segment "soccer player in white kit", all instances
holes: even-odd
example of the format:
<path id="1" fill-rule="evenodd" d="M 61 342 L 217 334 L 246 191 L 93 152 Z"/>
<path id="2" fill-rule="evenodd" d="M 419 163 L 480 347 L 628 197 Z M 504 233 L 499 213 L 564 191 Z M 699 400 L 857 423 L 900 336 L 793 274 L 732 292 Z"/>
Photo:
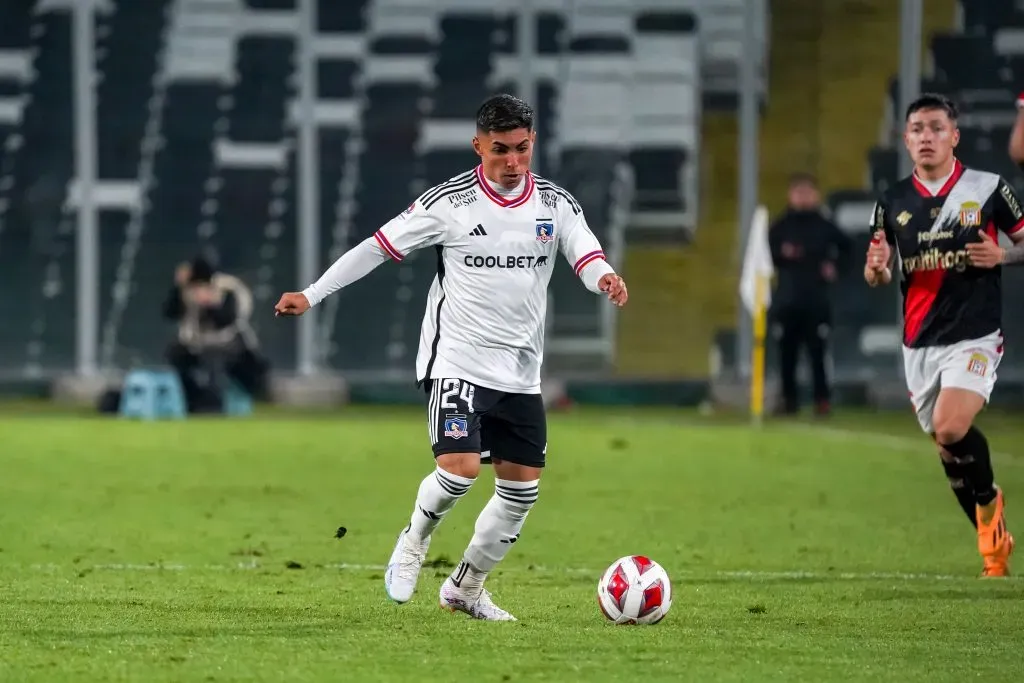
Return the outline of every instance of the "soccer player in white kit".
<path id="1" fill-rule="evenodd" d="M 399 262 L 413 250 L 434 246 L 438 255 L 438 272 L 429 289 L 416 365 L 418 383 L 427 393 L 427 427 L 437 467 L 421 482 L 409 522 L 400 533 L 385 573 L 385 588 L 390 598 L 401 604 L 411 599 L 434 530 L 476 481 L 482 461 L 490 460 L 495 470 L 495 492 L 481 512 L 462 560 L 440 588 L 440 606 L 484 620 L 508 621 L 516 618 L 493 603 L 483 581 L 518 539 L 529 512 L 538 499 L 539 481 L 547 450 L 546 419 L 540 386 L 547 288 L 559 251 L 588 289 L 622 307 L 629 297 L 624 282 L 608 263 L 576 200 L 566 190 L 529 172 L 536 137 L 533 111 L 524 101 L 509 95 L 496 95 L 478 109 L 473 146 L 482 164 L 423 193 L 411 206 L 343 256 L 304 291 L 283 294 L 274 311 L 279 315 L 300 315 L 332 293 L 362 277 L 388 258 Z"/>

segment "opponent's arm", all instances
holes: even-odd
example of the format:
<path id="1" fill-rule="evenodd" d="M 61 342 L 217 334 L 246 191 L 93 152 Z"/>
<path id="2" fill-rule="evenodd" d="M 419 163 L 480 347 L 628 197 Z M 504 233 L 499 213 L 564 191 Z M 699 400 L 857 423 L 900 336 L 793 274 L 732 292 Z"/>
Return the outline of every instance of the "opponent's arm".
<path id="1" fill-rule="evenodd" d="M 1000 265 L 1019 265 L 1024 263 L 1024 231 L 1019 231 L 1009 236 L 1014 245 L 1007 248 L 1000 246 L 996 240 L 983 231 L 979 231 L 980 242 L 967 244 L 967 250 L 970 256 L 971 265 L 984 268 L 990 268 Z"/>
<path id="2" fill-rule="evenodd" d="M 563 224 L 569 226 L 556 236 L 561 252 L 576 274 L 587 288 L 594 293 L 607 293 L 609 300 L 620 306 L 626 303 L 628 295 L 624 281 L 607 262 L 602 246 L 589 227 L 581 209 L 569 207 L 577 211 L 563 210 Z"/>
<path id="3" fill-rule="evenodd" d="M 889 284 L 892 279 L 892 268 L 896 255 L 893 246 L 894 239 L 887 228 L 886 211 L 884 204 L 880 201 L 876 203 L 871 222 L 872 236 L 867 253 L 864 269 L 864 278 L 868 285 L 872 287 Z"/>
<path id="4" fill-rule="evenodd" d="M 1020 201 L 1012 187 L 1004 180 L 1000 180 L 996 202 L 996 227 L 1006 233 L 1012 242 L 1012 246 L 1003 250 L 1001 263 L 1005 265 L 1018 265 L 1024 262 L 1024 212 L 1021 207 Z M 1024 111 L 1019 111 L 1017 127 L 1022 128 L 1021 121 Z"/>
<path id="5" fill-rule="evenodd" d="M 895 254 L 884 239 L 875 238 L 868 250 L 868 259 L 865 265 L 864 274 L 865 280 L 869 286 L 888 285 L 892 279 L 892 270 Z"/>
<path id="6" fill-rule="evenodd" d="M 1003 256 L 1002 265 L 1016 265 L 1024 263 L 1024 234 L 1017 234 L 1010 237 L 1014 242 L 1013 246 L 1008 248 L 1003 249 Z"/>
<path id="7" fill-rule="evenodd" d="M 968 243 L 967 248 L 971 265 L 983 268 L 991 268 L 1001 265 L 1017 265 L 1024 264 L 1024 212 L 1012 187 L 1001 178 L 996 192 L 993 197 L 992 217 L 995 228 L 1003 232 L 1009 237 L 1013 244 L 1007 248 L 1000 246 L 995 236 L 979 229 L 980 242 Z"/>
<path id="8" fill-rule="evenodd" d="M 436 214 L 430 213 L 416 201 L 407 210 L 387 223 L 374 234 L 344 254 L 315 282 L 301 292 L 284 293 L 275 308 L 275 315 L 300 315 L 334 292 L 359 280 L 389 258 L 400 263 L 409 252 L 444 241 L 445 224 Z"/>

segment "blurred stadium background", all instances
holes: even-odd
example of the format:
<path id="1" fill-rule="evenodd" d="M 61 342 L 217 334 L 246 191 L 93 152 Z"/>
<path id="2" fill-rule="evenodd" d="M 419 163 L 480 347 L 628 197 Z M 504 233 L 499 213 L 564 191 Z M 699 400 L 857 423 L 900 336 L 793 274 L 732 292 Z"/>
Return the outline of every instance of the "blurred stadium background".
<path id="1" fill-rule="evenodd" d="M 898 113 L 905 101 L 923 89 L 947 92 L 963 106 L 961 157 L 967 163 L 1023 180 L 1005 153 L 1016 89 L 1024 80 L 1024 15 L 1013 0 L 525 0 L 499 9 L 483 0 L 8 0 L 0 27 L 0 270 L 4 283 L 1 374 L 6 393 L 89 396 L 135 366 L 160 364 L 174 329 L 159 314 L 176 265 L 206 246 L 217 249 L 223 270 L 242 278 L 255 294 L 251 322 L 274 369 L 278 398 L 296 399 L 309 385 L 362 400 L 417 400 L 411 380 L 425 287 L 434 273 L 433 258 L 421 256 L 381 268 L 298 323 L 272 317 L 277 295 L 310 283 L 331 261 L 406 206 L 412 196 L 474 163 L 469 141 L 475 106 L 493 91 L 515 92 L 536 105 L 540 140 L 535 169 L 574 192 L 632 291 L 630 306 L 618 313 L 579 286 L 568 268 L 558 267 L 552 286 L 546 372 L 552 388 L 585 401 L 699 403 L 711 396 L 742 405 L 749 380 L 750 318 L 736 294 L 745 236 L 757 204 L 779 214 L 789 173 L 808 170 L 820 178 L 835 220 L 863 246 L 873 194 L 905 171 Z M 843 274 L 835 292 L 836 319 L 831 358 L 840 403 L 903 404 L 896 288 L 869 290 L 855 267 Z M 1024 355 L 1013 341 L 1024 328 L 1018 292 L 1024 273 L 1006 272 L 1008 346 L 997 394 L 1024 397 Z M 774 348 L 768 347 L 769 397 L 775 368 Z"/>

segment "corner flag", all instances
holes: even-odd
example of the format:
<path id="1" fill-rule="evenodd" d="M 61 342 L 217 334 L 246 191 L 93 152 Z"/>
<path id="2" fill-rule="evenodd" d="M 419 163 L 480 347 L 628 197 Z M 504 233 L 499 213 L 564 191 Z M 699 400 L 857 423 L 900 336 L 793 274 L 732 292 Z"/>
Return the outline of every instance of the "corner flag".
<path id="1" fill-rule="evenodd" d="M 753 316 L 760 307 L 768 308 L 771 297 L 770 288 L 764 288 L 759 294 L 758 289 L 758 281 L 763 279 L 765 283 L 769 282 L 774 272 L 773 263 L 768 238 L 768 210 L 763 206 L 759 206 L 755 211 L 749 231 L 742 267 L 740 282 L 740 295 L 746 310 Z"/>
<path id="2" fill-rule="evenodd" d="M 763 415 L 764 400 L 766 317 L 771 298 L 770 282 L 774 271 L 768 237 L 768 210 L 763 206 L 759 206 L 755 211 L 749 231 L 743 262 L 739 288 L 744 306 L 752 318 L 753 336 L 751 367 L 750 404 L 751 416 L 759 422 Z"/>

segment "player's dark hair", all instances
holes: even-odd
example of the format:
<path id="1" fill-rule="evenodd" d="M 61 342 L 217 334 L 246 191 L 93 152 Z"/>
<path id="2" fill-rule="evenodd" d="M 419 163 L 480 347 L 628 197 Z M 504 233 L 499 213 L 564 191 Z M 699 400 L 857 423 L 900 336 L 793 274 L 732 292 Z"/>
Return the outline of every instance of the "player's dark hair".
<path id="1" fill-rule="evenodd" d="M 510 94 L 499 94 L 489 98 L 479 107 L 476 118 L 477 129 L 485 133 L 504 132 L 523 128 L 532 132 L 534 123 L 534 113 L 531 107 L 524 101 Z"/>
<path id="2" fill-rule="evenodd" d="M 906 111 L 905 120 L 909 120 L 910 116 L 918 111 L 929 110 L 941 110 L 945 112 L 951 121 L 956 122 L 959 114 L 958 107 L 951 99 L 944 95 L 936 93 L 926 93 L 921 95 L 912 102 L 911 102 Z"/>

